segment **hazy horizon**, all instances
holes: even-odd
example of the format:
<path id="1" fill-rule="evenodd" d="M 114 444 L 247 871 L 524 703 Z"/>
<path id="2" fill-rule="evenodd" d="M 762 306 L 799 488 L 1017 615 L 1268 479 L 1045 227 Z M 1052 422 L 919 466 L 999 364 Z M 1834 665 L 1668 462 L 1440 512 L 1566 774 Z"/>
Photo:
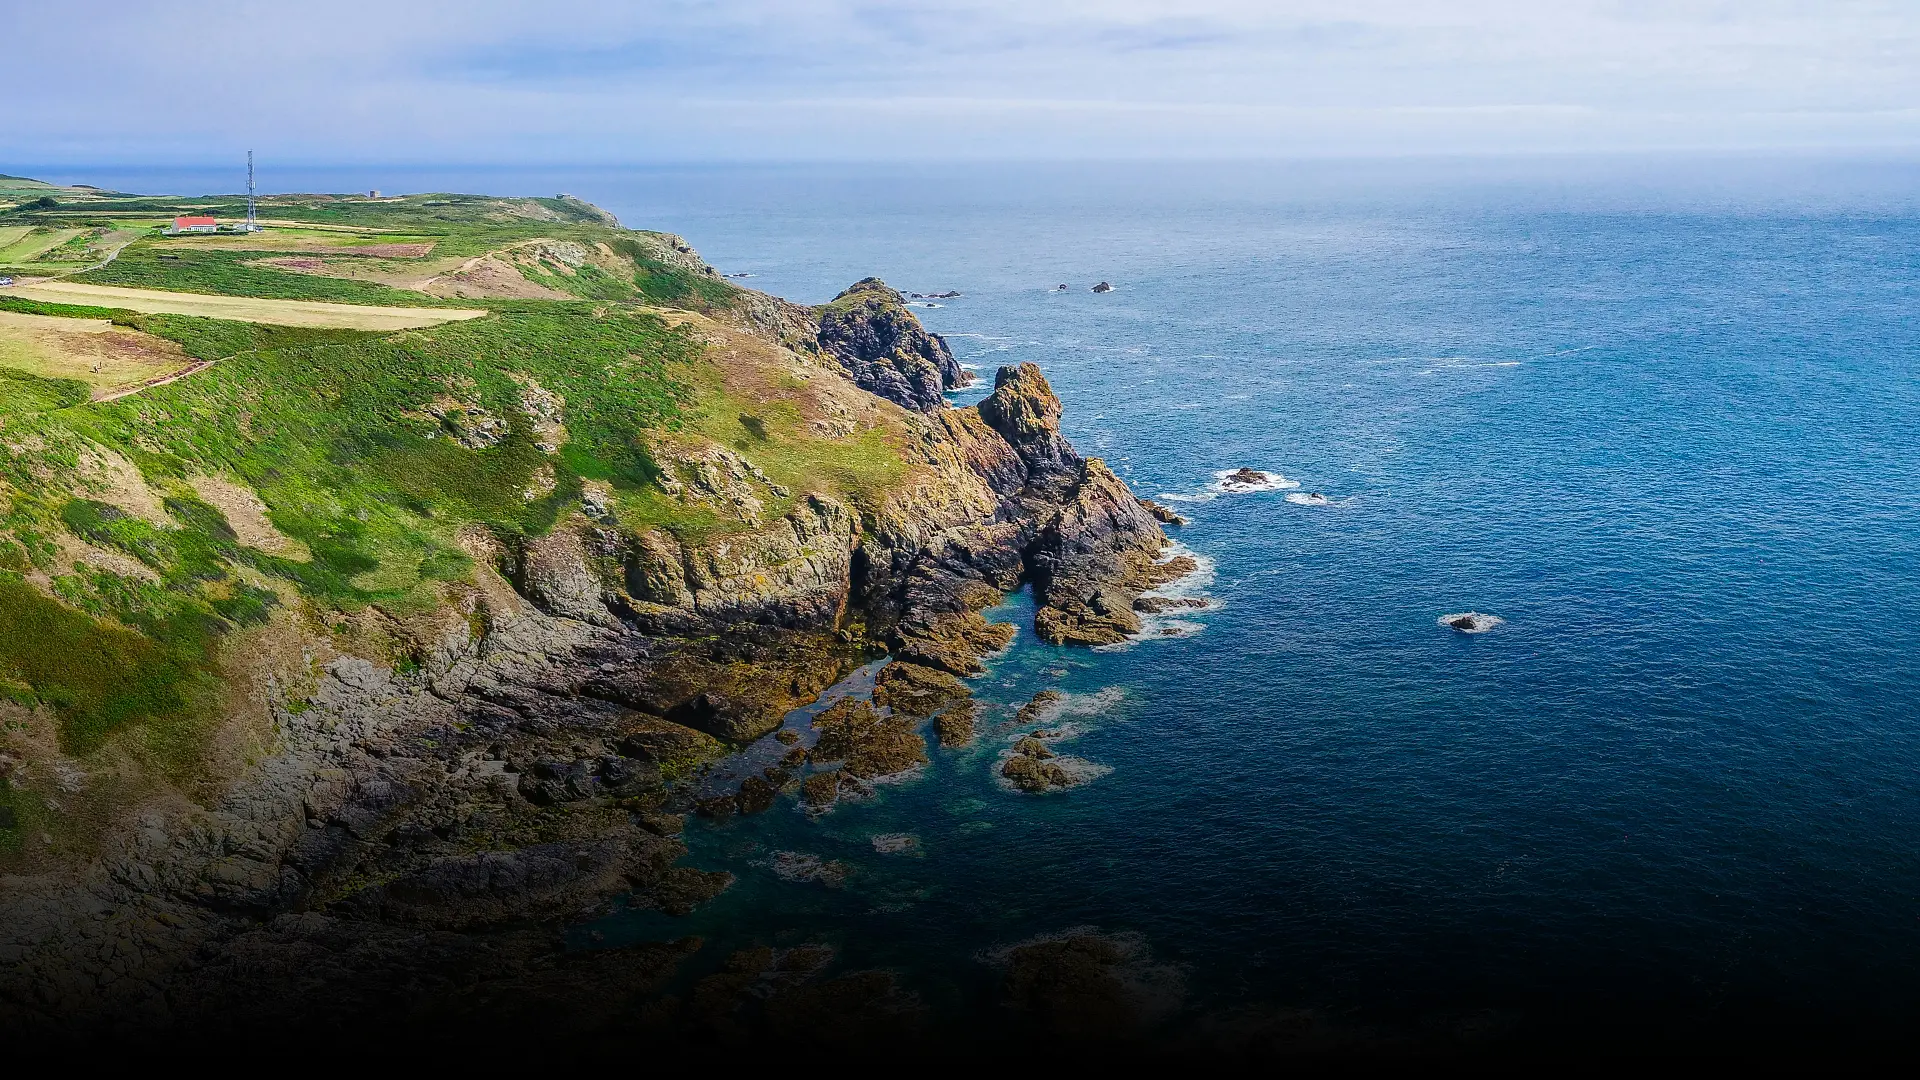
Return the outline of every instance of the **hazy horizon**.
<path id="1" fill-rule="evenodd" d="M 1345 155 L 1660 151 L 1913 150 L 1920 147 L 1920 9 L 1879 3 L 1653 4 L 1602 0 L 1546 7 L 1502 0 L 1427 5 L 1391 0 L 1352 3 L 1198 0 L 1173 12 L 1143 0 L 1025 4 L 994 0 L 880 6 L 851 0 L 616 3 L 564 0 L 535 7 L 500 3 L 332 4 L 322 11 L 259 9 L 220 0 L 149 4 L 113 0 L 90 7 L 81 58 L 71 16 L 47 6 L 9 13 L 11 107 L 0 122 L 0 156 L 9 160 L 191 164 L 254 148 L 273 160 L 504 163 L 528 160 L 710 161 L 1252 159 Z"/>

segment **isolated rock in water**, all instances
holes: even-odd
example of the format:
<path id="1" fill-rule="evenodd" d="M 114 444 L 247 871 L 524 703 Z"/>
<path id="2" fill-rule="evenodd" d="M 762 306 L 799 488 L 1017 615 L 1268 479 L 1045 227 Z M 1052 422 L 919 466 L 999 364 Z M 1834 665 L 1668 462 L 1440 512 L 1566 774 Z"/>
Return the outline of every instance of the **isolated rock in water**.
<path id="1" fill-rule="evenodd" d="M 1048 688 L 1036 692 L 1027 704 L 1021 707 L 1015 718 L 1016 725 L 1025 727 L 1039 722 L 1051 714 L 1055 706 L 1064 699 L 1065 695 L 1057 689 Z"/>
<path id="2" fill-rule="evenodd" d="M 1092 287 L 1091 291 L 1095 293 L 1105 293 L 1113 291 L 1113 286 L 1104 280 Z"/>
<path id="3" fill-rule="evenodd" d="M 1040 738 L 1031 735 L 1021 738 L 1014 746 L 1014 754 L 1035 758 L 1042 761 L 1054 758 L 1055 754 L 1047 748 L 1045 744 Z"/>
<path id="4" fill-rule="evenodd" d="M 1015 753 L 1002 764 L 1001 775 L 1021 790 L 1031 793 L 1040 793 L 1055 788 L 1066 788 L 1075 785 L 1072 776 L 1057 763 L 1020 753 Z"/>
<path id="5" fill-rule="evenodd" d="M 1239 486 L 1265 486 L 1269 480 L 1268 475 L 1264 472 L 1247 467 L 1243 467 L 1223 478 L 1224 484 Z"/>
<path id="6" fill-rule="evenodd" d="M 771 808 L 777 798 L 778 790 L 777 785 L 759 777 L 749 777 L 742 784 L 737 797 L 739 812 L 744 815 L 759 813 Z"/>
<path id="7" fill-rule="evenodd" d="M 1485 633 L 1504 623 L 1505 620 L 1497 616 L 1476 612 L 1467 612 L 1442 615 L 1437 623 L 1463 633 L 1474 634 Z"/>

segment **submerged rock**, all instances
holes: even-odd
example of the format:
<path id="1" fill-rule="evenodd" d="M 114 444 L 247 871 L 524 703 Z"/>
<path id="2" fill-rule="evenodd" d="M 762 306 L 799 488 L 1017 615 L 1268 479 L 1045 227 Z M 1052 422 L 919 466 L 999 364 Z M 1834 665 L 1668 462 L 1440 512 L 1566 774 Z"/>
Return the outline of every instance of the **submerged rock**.
<path id="1" fill-rule="evenodd" d="M 1205 609 L 1211 606 L 1211 601 L 1198 597 L 1173 597 L 1144 595 L 1134 599 L 1133 608 L 1136 612 L 1147 614 L 1157 614 L 1175 610 Z"/>
<path id="2" fill-rule="evenodd" d="M 1139 1038 L 1178 1008 L 1185 990 L 1179 969 L 1154 962 L 1144 940 L 1132 935 L 1105 934 L 1087 929 L 1011 947 L 999 954 L 1006 966 L 1004 986 L 1007 1004 L 1041 1035 L 1073 1041 L 1101 1041 Z"/>
<path id="3" fill-rule="evenodd" d="M 1092 287 L 1091 291 L 1095 293 L 1105 293 L 1113 291 L 1113 287 L 1109 282 L 1101 281 Z"/>

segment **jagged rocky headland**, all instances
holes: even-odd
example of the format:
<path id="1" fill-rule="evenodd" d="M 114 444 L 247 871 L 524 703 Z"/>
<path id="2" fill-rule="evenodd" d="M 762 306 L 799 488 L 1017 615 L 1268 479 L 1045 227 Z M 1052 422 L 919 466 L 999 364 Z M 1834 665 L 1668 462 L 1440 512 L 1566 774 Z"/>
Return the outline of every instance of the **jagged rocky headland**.
<path id="1" fill-rule="evenodd" d="M 116 403 L 0 415 L 6 472 L 9 632 L 83 625 L 131 655 L 172 631 L 111 597 L 180 581 L 213 612 L 195 687 L 147 709 L 158 718 L 197 710 L 188 749 L 168 758 L 138 708 L 76 735 L 85 704 L 25 668 L 0 665 L 11 842 L 0 890 L 0 1028 L 16 1035 L 352 1031 L 356 1037 L 516 1028 L 593 1037 L 717 1038 L 750 1027 L 794 1038 L 865 1039 L 912 1032 L 919 1008 L 887 972 L 830 973 L 831 950 L 814 947 L 737 954 L 688 1001 L 659 994 L 699 940 L 568 951 L 563 931 L 618 902 L 684 914 L 730 887 L 727 872 L 685 862 L 684 815 L 754 814 L 797 801 L 818 810 L 974 737 L 969 678 L 1015 633 L 981 614 L 1010 590 L 1032 586 L 1038 636 L 1057 645 L 1113 644 L 1140 630 L 1141 595 L 1194 567 L 1168 551 L 1169 510 L 1141 502 L 1102 461 L 1081 456 L 1060 432 L 1061 402 L 1035 365 L 1001 368 L 977 407 L 951 407 L 945 394 L 971 378 L 885 283 L 869 278 L 815 309 L 727 285 L 678 238 L 628 232 L 557 203 L 515 228 L 599 230 L 513 240 L 441 274 L 465 283 L 455 299 L 508 295 L 489 318 L 396 335 L 386 355 L 438 366 L 371 410 L 353 445 L 418 449 L 414 468 L 500 473 L 512 496 L 496 507 L 478 490 L 442 499 L 402 470 L 367 504 L 283 481 L 298 462 L 247 463 L 280 421 L 260 384 L 287 355 L 259 342 L 184 380 Z M 671 355 L 656 367 L 677 385 L 673 418 L 630 433 L 610 428 L 640 345 L 618 340 L 586 361 L 535 365 L 534 352 L 612 336 L 625 319 Z M 425 570 L 377 596 L 386 546 L 330 579 L 333 549 L 391 527 L 402 516 L 445 547 L 407 557 Z M 808 747 L 782 721 L 860 666 L 885 657 L 871 700 L 841 702 L 812 721 Z M 703 766 L 758 741 L 778 760 L 736 787 L 702 786 Z M 1009 776 L 1028 791 L 1066 785 L 1042 740 L 1027 739 Z M 1056 952 L 1078 964 L 1111 946 L 1052 942 L 1013 963 L 1028 978 Z M 313 390 L 301 407 L 360 409 L 362 386 Z M 372 343 L 312 342 L 313 370 Z M 199 419 L 213 405 L 244 416 L 227 427 Z"/>

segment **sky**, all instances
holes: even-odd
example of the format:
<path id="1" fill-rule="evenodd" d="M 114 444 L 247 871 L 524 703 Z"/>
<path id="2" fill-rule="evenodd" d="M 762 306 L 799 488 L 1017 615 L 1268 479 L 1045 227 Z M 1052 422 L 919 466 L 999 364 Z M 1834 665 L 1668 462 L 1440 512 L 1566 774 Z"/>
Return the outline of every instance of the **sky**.
<path id="1" fill-rule="evenodd" d="M 192 163 L 252 148 L 279 161 L 452 163 L 1194 159 L 1640 151 L 1920 151 L 1920 2 L 1653 0 L 1365 0 L 1280 2 L 1099 0 L 734 0 L 541 0 L 329 0 L 325 3 L 93 0 L 82 6 L 0 0 L 0 172 L 10 163 Z"/>

